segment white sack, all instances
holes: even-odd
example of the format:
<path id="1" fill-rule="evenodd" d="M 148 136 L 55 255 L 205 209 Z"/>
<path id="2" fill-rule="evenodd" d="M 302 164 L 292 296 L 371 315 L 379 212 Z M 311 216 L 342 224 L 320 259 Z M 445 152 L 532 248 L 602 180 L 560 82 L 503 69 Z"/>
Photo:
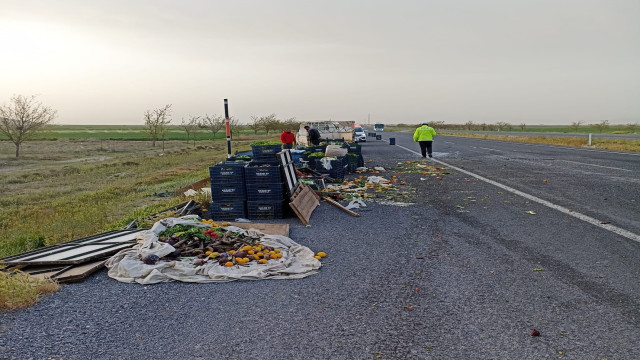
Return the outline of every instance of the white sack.
<path id="1" fill-rule="evenodd" d="M 339 157 L 346 156 L 348 149 L 341 147 L 343 146 L 337 145 L 327 145 L 325 153 L 325 156 L 330 157 Z"/>

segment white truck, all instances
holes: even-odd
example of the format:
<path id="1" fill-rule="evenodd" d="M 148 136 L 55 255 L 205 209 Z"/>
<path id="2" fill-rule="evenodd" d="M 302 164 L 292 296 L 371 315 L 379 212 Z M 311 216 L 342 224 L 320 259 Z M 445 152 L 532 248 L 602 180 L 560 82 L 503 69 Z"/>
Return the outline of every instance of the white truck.
<path id="1" fill-rule="evenodd" d="M 379 132 L 383 132 L 384 130 L 384 124 L 380 123 L 376 123 L 374 126 L 374 131 Z"/>
<path id="2" fill-rule="evenodd" d="M 347 142 L 352 142 L 354 138 L 354 121 L 317 121 L 315 122 L 303 122 L 300 126 L 300 128 L 296 136 L 296 141 L 298 145 L 308 146 L 311 145 L 307 137 L 307 132 L 304 128 L 304 126 L 308 125 L 312 128 L 316 128 L 319 132 L 322 139 L 343 139 Z"/>

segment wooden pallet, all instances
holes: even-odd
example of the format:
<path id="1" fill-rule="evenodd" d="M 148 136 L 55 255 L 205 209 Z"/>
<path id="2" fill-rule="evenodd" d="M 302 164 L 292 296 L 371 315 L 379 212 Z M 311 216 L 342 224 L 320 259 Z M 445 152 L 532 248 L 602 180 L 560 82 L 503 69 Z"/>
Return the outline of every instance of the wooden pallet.
<path id="1" fill-rule="evenodd" d="M 309 225 L 309 221 L 312 213 L 319 204 L 319 197 L 312 188 L 302 183 L 300 183 L 292 195 L 290 205 L 293 210 L 300 220 L 305 225 Z"/>

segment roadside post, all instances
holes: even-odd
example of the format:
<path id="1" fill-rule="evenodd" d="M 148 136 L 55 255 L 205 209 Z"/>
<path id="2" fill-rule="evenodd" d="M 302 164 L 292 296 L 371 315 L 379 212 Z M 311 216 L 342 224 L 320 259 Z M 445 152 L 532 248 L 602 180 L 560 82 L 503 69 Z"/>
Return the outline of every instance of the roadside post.
<path id="1" fill-rule="evenodd" d="M 231 158 L 231 144 L 230 127 L 230 123 L 228 107 L 228 100 L 224 99 L 225 122 L 226 137 L 227 143 L 227 158 Z"/>
<path id="2" fill-rule="evenodd" d="M 588 135 L 588 146 L 591 146 L 592 144 L 592 135 L 590 132 Z"/>

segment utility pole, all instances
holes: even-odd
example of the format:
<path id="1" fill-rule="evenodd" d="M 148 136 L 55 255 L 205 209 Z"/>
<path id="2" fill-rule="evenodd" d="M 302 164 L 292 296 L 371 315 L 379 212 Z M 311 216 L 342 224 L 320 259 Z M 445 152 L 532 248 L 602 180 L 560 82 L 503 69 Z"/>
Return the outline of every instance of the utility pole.
<path id="1" fill-rule="evenodd" d="M 228 100 L 224 99 L 225 120 L 225 125 L 227 144 L 227 158 L 231 158 L 231 144 L 230 127 L 230 123 L 228 107 Z"/>

